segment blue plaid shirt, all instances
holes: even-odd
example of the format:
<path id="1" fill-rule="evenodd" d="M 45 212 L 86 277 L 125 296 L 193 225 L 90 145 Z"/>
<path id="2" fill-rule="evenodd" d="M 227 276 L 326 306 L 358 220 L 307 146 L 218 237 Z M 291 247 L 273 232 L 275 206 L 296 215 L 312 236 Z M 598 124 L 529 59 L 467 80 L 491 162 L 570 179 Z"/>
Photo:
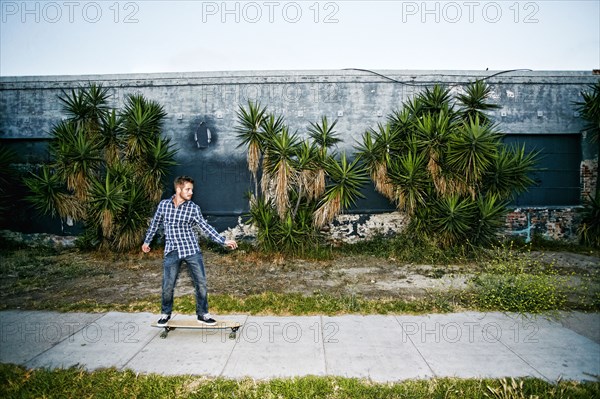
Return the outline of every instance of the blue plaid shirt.
<path id="1" fill-rule="evenodd" d="M 198 241 L 194 228 L 198 227 L 212 240 L 223 245 L 225 242 L 225 237 L 221 236 L 213 227 L 209 225 L 203 217 L 199 206 L 191 201 L 186 201 L 175 208 L 173 200 L 174 196 L 170 199 L 162 200 L 159 204 L 145 237 L 144 243 L 149 245 L 162 222 L 164 226 L 165 238 L 165 255 L 177 249 L 179 258 L 184 258 L 194 254 L 200 252 Z"/>

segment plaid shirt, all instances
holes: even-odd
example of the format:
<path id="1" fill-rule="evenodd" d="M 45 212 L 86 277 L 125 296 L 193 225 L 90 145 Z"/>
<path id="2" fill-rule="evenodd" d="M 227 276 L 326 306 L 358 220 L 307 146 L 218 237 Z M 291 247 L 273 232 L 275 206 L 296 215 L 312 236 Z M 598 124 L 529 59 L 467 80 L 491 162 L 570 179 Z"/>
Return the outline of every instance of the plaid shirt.
<path id="1" fill-rule="evenodd" d="M 194 227 L 199 227 L 211 240 L 223 245 L 225 242 L 225 237 L 219 235 L 215 229 L 206 222 L 201 213 L 200 207 L 192 201 L 186 201 L 175 208 L 173 200 L 174 196 L 170 199 L 162 200 L 159 204 L 145 237 L 144 243 L 149 245 L 160 225 L 164 223 L 165 241 L 165 255 L 177 249 L 179 258 L 184 258 L 194 254 L 200 252 L 200 249 Z"/>

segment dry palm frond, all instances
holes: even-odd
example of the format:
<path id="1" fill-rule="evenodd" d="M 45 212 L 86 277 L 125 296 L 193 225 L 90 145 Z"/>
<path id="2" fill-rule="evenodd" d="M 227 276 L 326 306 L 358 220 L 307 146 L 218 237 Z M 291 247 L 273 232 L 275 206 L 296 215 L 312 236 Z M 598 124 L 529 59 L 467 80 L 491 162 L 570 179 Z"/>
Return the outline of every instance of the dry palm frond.
<path id="1" fill-rule="evenodd" d="M 298 175 L 298 185 L 300 189 L 304 191 L 306 196 L 309 200 L 316 198 L 314 194 L 315 194 L 314 188 L 316 179 L 316 174 L 313 170 L 303 169 Z"/>
<path id="2" fill-rule="evenodd" d="M 253 142 L 249 144 L 247 155 L 248 169 L 252 174 L 255 179 L 259 168 L 259 166 L 261 153 L 260 148 L 258 142 Z"/>
<path id="3" fill-rule="evenodd" d="M 384 162 L 378 162 L 375 166 L 372 173 L 371 177 L 374 182 L 376 190 L 387 198 L 391 200 L 394 198 L 394 187 L 389 183 L 388 178 L 387 164 Z"/>
<path id="4" fill-rule="evenodd" d="M 273 183 L 271 175 L 270 175 L 266 169 L 264 169 L 263 172 L 261 182 L 261 190 L 263 198 L 267 201 L 273 197 Z"/>
<path id="5" fill-rule="evenodd" d="M 279 216 L 283 219 L 290 207 L 289 195 L 290 171 L 289 167 L 285 163 L 281 163 L 278 169 L 274 180 L 275 184 L 275 188 L 276 208 Z"/>
<path id="6" fill-rule="evenodd" d="M 113 215 L 111 211 L 105 208 L 102 212 L 101 217 L 101 225 L 104 238 L 105 237 L 111 237 L 112 235 L 113 219 Z"/>
<path id="7" fill-rule="evenodd" d="M 83 204 L 80 200 L 72 195 L 60 193 L 56 195 L 59 197 L 55 204 L 55 207 L 58 213 L 61 218 L 71 218 L 76 221 L 81 220 L 85 218 L 85 208 Z"/>
<path id="8" fill-rule="evenodd" d="M 79 171 L 72 174 L 68 174 L 66 178 L 67 188 L 74 193 L 75 197 L 84 203 L 87 200 L 90 187 L 90 183 L 84 171 Z"/>
<path id="9" fill-rule="evenodd" d="M 325 191 L 326 187 L 326 176 L 324 168 L 320 168 L 315 171 L 314 182 L 312 186 L 312 199 L 317 199 L 321 197 Z"/>
<path id="10" fill-rule="evenodd" d="M 321 228 L 327 224 L 331 223 L 336 216 L 340 213 L 341 209 L 341 200 L 339 194 L 333 198 L 323 203 L 314 213 L 313 217 L 316 228 Z"/>

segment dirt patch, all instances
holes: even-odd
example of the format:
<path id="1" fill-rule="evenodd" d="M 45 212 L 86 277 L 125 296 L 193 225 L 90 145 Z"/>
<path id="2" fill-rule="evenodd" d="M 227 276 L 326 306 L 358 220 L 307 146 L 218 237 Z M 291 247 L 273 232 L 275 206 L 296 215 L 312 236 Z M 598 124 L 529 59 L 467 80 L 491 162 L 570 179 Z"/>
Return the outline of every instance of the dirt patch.
<path id="1" fill-rule="evenodd" d="M 309 295 L 317 292 L 345 296 L 354 295 L 369 299 L 388 298 L 411 299 L 420 298 L 431 292 L 466 289 L 478 266 L 474 264 L 460 265 L 428 265 L 406 264 L 396 260 L 364 255 L 352 256 L 336 255 L 334 259 L 325 261 L 309 261 L 300 259 L 266 258 L 240 251 L 227 254 L 204 251 L 209 291 L 214 294 L 229 294 L 242 297 L 267 291 L 282 293 L 298 293 Z M 36 308 L 51 303 L 75 303 L 84 301 L 102 304 L 126 304 L 159 296 L 161 292 L 162 270 L 162 253 L 155 251 L 150 254 L 135 254 L 102 256 L 96 253 L 86 253 L 73 249 L 47 253 L 31 249 L 7 251 L 1 260 L 0 301 L 3 308 Z M 592 282 L 598 286 L 599 257 L 570 253 L 539 252 L 532 254 L 544 262 L 551 263 L 566 275 L 574 285 Z M 176 291 L 177 296 L 193 293 L 192 283 L 185 267 L 181 271 Z"/>

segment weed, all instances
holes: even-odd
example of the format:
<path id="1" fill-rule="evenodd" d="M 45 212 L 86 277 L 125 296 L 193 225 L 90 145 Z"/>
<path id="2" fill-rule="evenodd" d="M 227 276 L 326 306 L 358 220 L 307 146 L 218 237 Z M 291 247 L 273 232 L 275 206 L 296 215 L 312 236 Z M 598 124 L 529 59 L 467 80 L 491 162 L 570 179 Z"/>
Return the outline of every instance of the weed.
<path id="1" fill-rule="evenodd" d="M 528 312 L 537 313 L 549 310 L 561 309 L 566 301 L 566 295 L 559 289 L 565 279 L 559 276 L 553 264 L 546 265 L 535 259 L 528 253 L 517 252 L 511 247 L 502 246 L 494 249 L 494 255 L 484 263 L 482 272 L 477 275 L 473 280 L 475 295 L 474 300 L 481 309 L 488 310 L 496 310 L 518 312 L 524 313 Z"/>

